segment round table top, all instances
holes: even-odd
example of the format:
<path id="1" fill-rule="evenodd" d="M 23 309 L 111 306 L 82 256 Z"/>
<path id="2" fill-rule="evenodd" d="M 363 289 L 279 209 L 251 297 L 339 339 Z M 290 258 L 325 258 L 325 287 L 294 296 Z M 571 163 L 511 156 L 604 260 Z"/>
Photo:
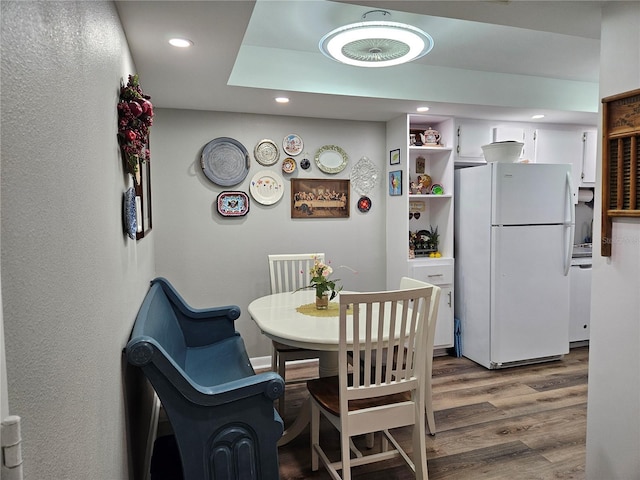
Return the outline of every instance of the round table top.
<path id="1" fill-rule="evenodd" d="M 249 314 L 264 334 L 271 339 L 290 346 L 314 350 L 327 351 L 337 351 L 339 347 L 339 308 L 335 308 L 339 303 L 339 295 L 329 303 L 336 305 L 329 310 L 335 314 L 323 312 L 322 316 L 303 313 L 305 309 L 300 307 L 315 303 L 315 291 L 311 289 L 294 292 L 290 292 L 268 295 L 257 299 L 251 302 L 248 307 Z M 353 327 L 351 322 L 347 322 L 347 340 L 350 345 L 353 334 Z M 365 328 L 360 328 L 361 335 L 364 335 Z M 399 330 L 395 333 L 399 336 Z M 365 320 L 361 319 L 360 324 Z"/>
<path id="2" fill-rule="evenodd" d="M 330 312 L 335 312 L 335 316 L 323 312 L 322 316 L 309 315 L 298 311 L 298 307 L 315 303 L 315 291 L 310 289 L 296 292 L 288 292 L 264 296 L 251 302 L 248 307 L 249 314 L 264 334 L 273 340 L 289 345 L 302 348 L 316 350 L 338 350 L 339 330 L 339 309 L 331 308 Z M 339 297 L 335 297 L 330 303 L 337 306 Z"/>

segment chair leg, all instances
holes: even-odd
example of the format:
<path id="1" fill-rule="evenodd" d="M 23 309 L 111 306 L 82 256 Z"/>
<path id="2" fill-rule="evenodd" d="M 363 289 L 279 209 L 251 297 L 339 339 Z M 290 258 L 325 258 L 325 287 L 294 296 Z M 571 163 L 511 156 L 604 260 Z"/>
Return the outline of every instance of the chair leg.
<path id="1" fill-rule="evenodd" d="M 415 473 L 416 479 L 424 480 L 428 480 L 427 460 L 426 453 L 426 441 L 425 436 L 426 436 L 424 412 L 419 412 L 413 430 L 413 461 L 415 468 Z"/>
<path id="2" fill-rule="evenodd" d="M 350 454 L 351 449 L 350 444 L 351 438 L 349 436 L 349 441 L 341 441 L 341 452 L 342 474 L 342 480 L 351 480 Z M 345 438 L 344 432 L 342 432 L 340 437 Z"/>
<path id="3" fill-rule="evenodd" d="M 283 379 L 285 383 L 285 388 L 283 392 L 278 401 L 278 409 L 281 416 L 284 417 L 285 413 L 285 405 L 286 383 L 286 376 L 285 378 L 286 370 L 286 363 L 279 355 L 278 362 L 278 373 Z"/>
<path id="4" fill-rule="evenodd" d="M 426 417 L 429 431 L 432 436 L 436 434 L 436 428 L 434 414 L 432 398 L 432 392 L 431 379 L 429 376 L 426 381 L 426 385 L 425 392 L 426 390 L 425 399 L 425 403 Z"/>
<path id="5" fill-rule="evenodd" d="M 373 448 L 374 444 L 374 433 L 370 432 L 372 433 L 367 433 L 365 437 L 366 441 L 366 447 L 369 449 Z"/>
<path id="6" fill-rule="evenodd" d="M 312 471 L 318 471 L 318 454 L 315 447 L 317 445 L 319 445 L 319 435 L 320 413 L 318 406 L 312 401 L 311 402 L 311 457 Z"/>

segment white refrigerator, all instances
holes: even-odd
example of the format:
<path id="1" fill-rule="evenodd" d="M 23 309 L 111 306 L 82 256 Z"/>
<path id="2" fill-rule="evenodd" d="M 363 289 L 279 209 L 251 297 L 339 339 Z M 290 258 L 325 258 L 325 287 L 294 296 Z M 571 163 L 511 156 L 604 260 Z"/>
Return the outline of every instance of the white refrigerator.
<path id="1" fill-rule="evenodd" d="M 455 315 L 461 322 L 462 355 L 489 369 L 556 359 L 569 352 L 569 277 L 574 231 L 574 206 L 572 201 L 571 166 L 567 164 L 490 163 L 480 166 L 460 169 L 455 172 Z"/>

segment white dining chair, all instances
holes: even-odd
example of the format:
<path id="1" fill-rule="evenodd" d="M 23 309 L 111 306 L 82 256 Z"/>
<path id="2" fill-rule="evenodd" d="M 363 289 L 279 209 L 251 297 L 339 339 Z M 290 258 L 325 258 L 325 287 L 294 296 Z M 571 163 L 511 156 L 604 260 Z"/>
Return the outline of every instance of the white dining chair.
<path id="1" fill-rule="evenodd" d="M 310 273 L 316 259 L 324 263 L 325 259 L 325 253 L 311 253 L 307 254 L 274 254 L 268 255 L 271 290 L 271 294 L 286 292 L 292 292 L 310 284 Z M 286 363 L 292 361 L 318 359 L 318 351 L 289 346 L 276 341 L 272 341 L 272 348 L 271 369 L 275 371 L 286 381 Z M 284 415 L 285 403 L 285 393 L 278 399 L 278 409 L 281 415 Z"/>
<path id="2" fill-rule="evenodd" d="M 433 356 L 435 329 L 437 321 L 438 302 L 432 302 L 430 306 L 431 310 L 428 316 L 429 322 L 434 324 L 428 326 L 432 333 L 427 340 L 426 349 L 428 353 L 426 357 L 425 384 L 424 395 L 425 393 L 425 409 L 428 428 L 431 435 L 436 435 L 436 430 L 432 396 L 432 378 Z M 431 285 L 419 280 L 407 277 L 401 278 L 399 289 L 403 290 L 413 288 L 418 288 Z"/>
<path id="3" fill-rule="evenodd" d="M 312 470 L 317 471 L 320 460 L 333 479 L 351 480 L 351 468 L 400 456 L 414 472 L 416 479 L 424 480 L 428 478 L 427 468 L 425 430 L 425 378 L 427 367 L 428 346 L 434 334 L 435 320 L 440 293 L 440 287 L 431 285 L 422 287 L 382 292 L 356 293 L 340 293 L 339 374 L 335 377 L 321 377 L 307 382 L 311 400 L 311 444 Z M 319 426 L 321 414 L 340 432 L 340 460 L 332 462 L 320 444 Z M 350 441 L 352 437 L 374 432 L 383 432 L 381 452 L 364 455 L 358 452 L 353 460 L 350 454 Z M 413 460 L 388 430 L 411 425 L 413 429 L 412 442 Z M 362 369 L 349 369 L 351 352 L 354 365 L 363 365 Z"/>

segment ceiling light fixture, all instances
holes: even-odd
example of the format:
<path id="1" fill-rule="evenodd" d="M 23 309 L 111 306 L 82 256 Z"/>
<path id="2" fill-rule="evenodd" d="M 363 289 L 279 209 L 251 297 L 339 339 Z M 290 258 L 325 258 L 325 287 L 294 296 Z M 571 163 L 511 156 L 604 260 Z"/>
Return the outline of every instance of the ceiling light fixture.
<path id="1" fill-rule="evenodd" d="M 429 111 L 429 107 L 423 106 L 424 107 L 419 107 L 415 110 L 418 112 L 425 112 Z"/>
<path id="2" fill-rule="evenodd" d="M 545 115 L 541 114 L 536 114 L 531 117 L 533 119 L 541 119 L 545 117 Z"/>
<path id="3" fill-rule="evenodd" d="M 289 98 L 285 97 L 276 97 L 275 100 L 277 103 L 286 104 L 284 103 L 289 103 Z"/>
<path id="4" fill-rule="evenodd" d="M 339 62 L 355 66 L 370 67 L 383 67 L 403 64 L 417 59 L 427 54 L 433 47 L 434 42 L 431 36 L 419 28 L 407 24 L 389 21 L 391 14 L 384 10 L 373 10 L 363 14 L 361 22 L 350 24 L 334 29 L 321 38 L 319 45 L 321 52 L 328 57 Z"/>
<path id="5" fill-rule="evenodd" d="M 175 47 L 181 48 L 185 48 L 189 47 L 193 45 L 193 42 L 187 39 L 181 38 L 171 38 L 168 43 Z"/>

